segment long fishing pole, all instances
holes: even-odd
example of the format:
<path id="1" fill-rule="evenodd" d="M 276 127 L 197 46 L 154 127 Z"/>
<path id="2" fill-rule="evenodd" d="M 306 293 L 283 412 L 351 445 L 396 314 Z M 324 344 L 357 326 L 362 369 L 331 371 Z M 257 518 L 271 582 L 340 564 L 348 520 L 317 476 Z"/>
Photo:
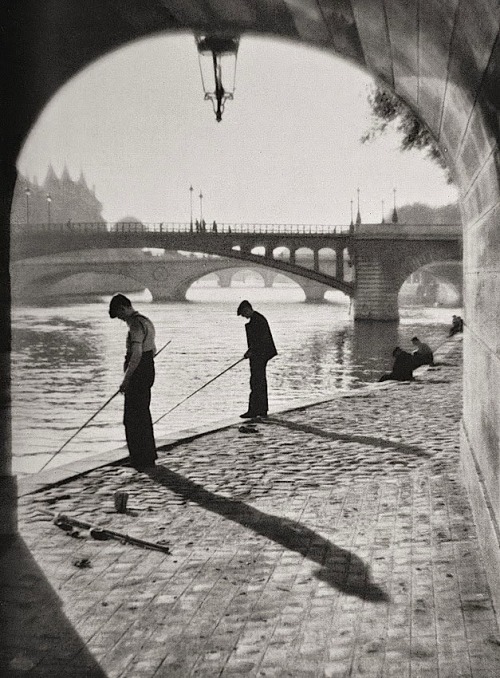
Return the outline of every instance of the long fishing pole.
<path id="1" fill-rule="evenodd" d="M 246 358 L 241 358 L 217 375 L 196 390 L 187 396 L 182 400 L 165 413 L 158 418 L 154 423 L 155 425 L 162 419 L 190 398 L 213 382 L 214 381 L 233 368 Z"/>
<path id="2" fill-rule="evenodd" d="M 82 425 L 58 450 L 48 459 L 38 471 L 40 472 L 51 462 L 53 458 L 63 450 L 78 434 L 121 392 L 119 388 L 113 395 L 109 397 L 107 401 Z M 156 357 L 170 344 L 172 340 L 170 340 L 159 350 L 158 350 L 154 357 Z"/>

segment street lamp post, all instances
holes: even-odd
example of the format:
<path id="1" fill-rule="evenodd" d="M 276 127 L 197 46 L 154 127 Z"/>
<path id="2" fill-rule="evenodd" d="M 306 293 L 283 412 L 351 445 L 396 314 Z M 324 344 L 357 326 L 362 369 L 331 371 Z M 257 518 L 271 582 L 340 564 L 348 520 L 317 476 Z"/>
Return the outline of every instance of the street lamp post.
<path id="1" fill-rule="evenodd" d="M 392 223 L 398 223 L 398 215 L 396 205 L 396 188 L 394 188 L 393 191 L 393 206 Z"/>
<path id="2" fill-rule="evenodd" d="M 47 194 L 46 198 L 47 202 L 47 215 L 48 225 L 52 224 L 51 223 L 51 202 L 52 200 L 50 194 Z"/>
<path id="3" fill-rule="evenodd" d="M 196 35 L 195 39 L 197 47 L 201 78 L 204 91 L 204 99 L 211 100 L 217 121 L 221 121 L 226 100 L 233 100 L 235 85 L 236 62 L 239 45 L 239 36 L 213 35 Z"/>
<path id="4" fill-rule="evenodd" d="M 200 224 L 204 223 L 203 222 L 203 195 L 200 189 L 199 200 L 200 198 Z"/>
<path id="5" fill-rule="evenodd" d="M 31 192 L 28 186 L 25 190 L 26 200 L 26 223 L 28 226 L 30 222 L 29 219 L 29 200 Z"/>
<path id="6" fill-rule="evenodd" d="M 190 232 L 193 232 L 193 190 L 192 184 L 189 189 L 190 193 Z"/>

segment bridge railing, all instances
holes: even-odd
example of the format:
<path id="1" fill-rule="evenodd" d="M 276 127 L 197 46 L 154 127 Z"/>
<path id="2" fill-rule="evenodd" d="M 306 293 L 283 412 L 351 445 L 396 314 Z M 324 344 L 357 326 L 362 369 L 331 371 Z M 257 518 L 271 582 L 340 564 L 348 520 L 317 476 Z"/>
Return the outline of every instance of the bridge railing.
<path id="1" fill-rule="evenodd" d="M 351 231 L 349 225 L 258 223 L 231 223 L 225 222 L 200 225 L 183 222 L 157 222 L 153 223 L 131 222 L 123 222 L 79 223 L 68 222 L 60 223 L 12 224 L 12 234 L 17 235 L 24 235 L 41 232 L 70 234 L 81 233 L 169 233 L 191 234 L 195 235 L 204 234 L 247 234 L 282 235 L 334 235 L 347 234 Z"/>
<path id="2" fill-rule="evenodd" d="M 90 233 L 173 233 L 197 236 L 210 234 L 212 236 L 232 234 L 305 236 L 310 235 L 347 235 L 351 234 L 360 238 L 393 238 L 455 236 L 462 237 L 462 228 L 460 224 L 361 224 L 353 226 L 345 225 L 310 224 L 248 223 L 232 223 L 224 222 L 201 225 L 187 222 L 159 222 L 153 223 L 131 222 L 121 222 L 79 223 L 69 222 L 65 223 L 53 223 L 11 224 L 12 235 L 24 237 L 31 233 L 61 233 L 65 234 Z"/>

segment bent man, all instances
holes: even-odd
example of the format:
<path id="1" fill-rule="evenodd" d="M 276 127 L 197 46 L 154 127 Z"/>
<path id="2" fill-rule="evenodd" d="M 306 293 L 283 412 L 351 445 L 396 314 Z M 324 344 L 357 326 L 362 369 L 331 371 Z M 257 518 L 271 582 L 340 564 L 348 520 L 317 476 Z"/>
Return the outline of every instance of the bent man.
<path id="1" fill-rule="evenodd" d="M 124 394 L 124 423 L 131 464 L 135 469 L 141 471 L 154 466 L 157 458 L 156 447 L 150 410 L 151 390 L 155 377 L 154 356 L 156 351 L 155 344 L 155 329 L 151 320 L 136 311 L 127 297 L 118 293 L 110 300 L 109 313 L 110 317 L 122 320 L 128 325 L 128 333 L 126 341 L 126 353 L 124 367 L 124 376 L 119 390 Z"/>
<path id="2" fill-rule="evenodd" d="M 248 411 L 239 416 L 243 418 L 266 417 L 268 410 L 268 398 L 266 369 L 268 361 L 277 355 L 277 352 L 267 319 L 261 314 L 253 309 L 249 301 L 245 300 L 240 303 L 236 314 L 250 320 L 245 326 L 248 349 L 244 355 L 250 362 L 250 391 Z"/>
<path id="3" fill-rule="evenodd" d="M 452 318 L 452 324 L 448 334 L 449 338 L 450 337 L 457 333 L 463 332 L 463 319 L 459 316 L 453 315 Z"/>
<path id="4" fill-rule="evenodd" d="M 379 380 L 380 383 L 387 380 L 406 381 L 414 381 L 413 373 L 414 365 L 412 355 L 398 347 L 396 347 L 392 354 L 395 359 L 393 365 L 392 371 L 381 376 Z"/>
<path id="5" fill-rule="evenodd" d="M 414 361 L 414 368 L 424 365 L 434 366 L 433 353 L 429 345 L 420 341 L 416 336 L 411 339 L 411 341 L 415 349 L 412 354 Z"/>

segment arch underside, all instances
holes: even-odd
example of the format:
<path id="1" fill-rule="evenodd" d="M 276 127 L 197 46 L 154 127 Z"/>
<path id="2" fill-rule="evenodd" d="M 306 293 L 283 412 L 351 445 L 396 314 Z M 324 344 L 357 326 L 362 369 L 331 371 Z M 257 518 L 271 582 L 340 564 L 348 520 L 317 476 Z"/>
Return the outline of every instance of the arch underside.
<path id="1" fill-rule="evenodd" d="M 134 40 L 165 31 L 256 33 L 285 38 L 315 46 L 348 59 L 371 72 L 409 104 L 437 140 L 460 189 L 464 235 L 465 327 L 464 414 L 462 424 L 462 463 L 474 502 L 479 538 L 488 555 L 490 586 L 500 609 L 500 571 L 499 562 L 500 486 L 499 435 L 500 364 L 496 348 L 500 343 L 500 332 L 496 302 L 500 295 L 499 263 L 500 259 L 500 168 L 499 157 L 500 123 L 500 17 L 497 0 L 317 0 L 242 0 L 236 4 L 227 0 L 120 0 L 89 0 L 51 0 L 49 6 L 36 0 L 6 0 L 2 17 L 3 35 L 8 36 L 3 82 L 2 123 L 5 134 L 2 173 L 2 224 L 8 224 L 12 193 L 16 177 L 15 162 L 30 128 L 53 95 L 74 75 L 101 56 Z M 7 247 L 0 254 L 2 326 L 9 327 L 9 255 Z M 8 409 L 9 361 L 4 359 L 0 383 L 5 383 Z M 1 353 L 10 354 L 10 333 L 0 332 Z M 9 462 L 0 457 L 2 475 L 10 476 Z M 38 39 L 39 49 L 33 49 L 33 36 L 38 36 L 43 25 L 43 40 Z"/>

